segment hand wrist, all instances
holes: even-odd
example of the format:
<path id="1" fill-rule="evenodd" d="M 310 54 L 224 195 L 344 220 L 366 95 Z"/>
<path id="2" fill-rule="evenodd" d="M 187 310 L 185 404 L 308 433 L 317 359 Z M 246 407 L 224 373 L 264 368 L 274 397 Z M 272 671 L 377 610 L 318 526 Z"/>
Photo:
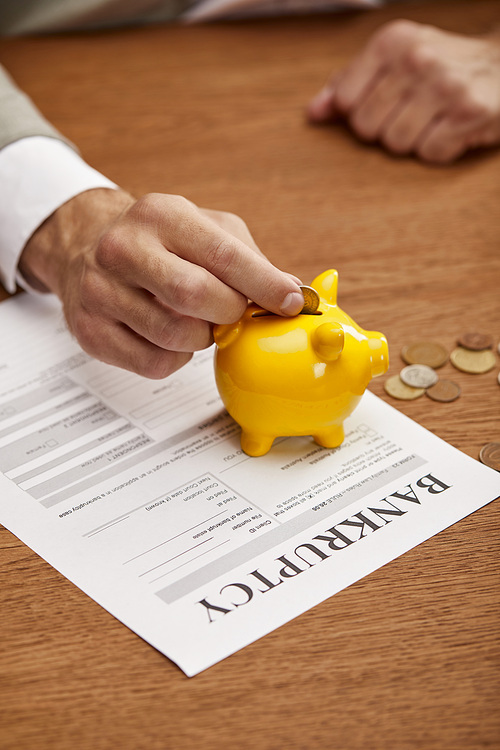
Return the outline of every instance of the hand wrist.
<path id="1" fill-rule="evenodd" d="M 126 191 L 104 188 L 96 188 L 81 193 L 65 203 L 60 207 L 38 227 L 26 244 L 19 262 L 19 271 L 31 287 L 38 291 L 60 294 L 62 279 L 69 263 L 77 256 L 95 243 L 102 232 L 136 201 Z"/>

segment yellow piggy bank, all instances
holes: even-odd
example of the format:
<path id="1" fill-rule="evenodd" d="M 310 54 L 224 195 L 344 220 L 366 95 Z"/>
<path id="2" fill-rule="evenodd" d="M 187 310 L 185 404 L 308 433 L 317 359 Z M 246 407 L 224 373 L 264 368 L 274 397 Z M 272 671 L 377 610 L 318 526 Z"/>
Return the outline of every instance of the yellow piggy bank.
<path id="1" fill-rule="evenodd" d="M 386 339 L 380 332 L 363 330 L 337 306 L 338 271 L 328 269 L 311 283 L 321 298 L 316 314 L 300 314 L 291 318 L 281 317 L 265 311 L 251 303 L 241 319 L 233 324 L 215 326 L 215 373 L 218 390 L 229 413 L 242 428 L 241 447 L 249 456 L 258 456 L 267 453 L 276 437 L 311 435 L 318 444 L 330 448 L 338 447 L 344 439 L 343 421 L 355 408 L 371 379 L 386 372 L 388 368 L 388 348 Z"/>

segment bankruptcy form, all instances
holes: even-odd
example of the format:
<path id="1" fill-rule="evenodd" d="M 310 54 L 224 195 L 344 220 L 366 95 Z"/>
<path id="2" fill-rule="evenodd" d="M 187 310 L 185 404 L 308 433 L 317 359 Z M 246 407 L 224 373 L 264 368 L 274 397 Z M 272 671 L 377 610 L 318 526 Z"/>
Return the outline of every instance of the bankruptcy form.
<path id="1" fill-rule="evenodd" d="M 151 381 L 94 360 L 83 352 L 67 331 L 58 301 L 21 295 L 0 305 L 0 522 L 108 611 L 178 665 L 189 676 L 195 675 L 293 618 L 499 496 L 500 475 L 446 444 L 369 392 L 345 424 L 346 440 L 338 449 L 325 449 L 306 437 L 277 439 L 268 455 L 253 459 L 241 452 L 238 427 L 223 408 L 215 384 L 211 349 L 197 354 L 186 367 L 163 381 Z"/>

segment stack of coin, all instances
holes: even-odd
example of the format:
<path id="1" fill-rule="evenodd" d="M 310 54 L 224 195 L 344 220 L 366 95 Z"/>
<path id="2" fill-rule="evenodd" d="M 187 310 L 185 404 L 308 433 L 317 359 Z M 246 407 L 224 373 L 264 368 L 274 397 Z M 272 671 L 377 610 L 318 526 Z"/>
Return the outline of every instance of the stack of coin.
<path id="1" fill-rule="evenodd" d="M 449 357 L 447 350 L 439 343 L 431 341 L 420 341 L 403 347 L 401 353 L 402 359 L 408 364 L 399 374 L 388 379 L 384 386 L 387 393 L 393 397 L 402 400 L 413 400 L 425 394 L 435 401 L 447 402 L 455 400 L 460 394 L 460 387 L 455 383 L 449 380 L 439 378 L 435 370 L 441 367 L 448 361 Z"/>
<path id="2" fill-rule="evenodd" d="M 488 334 L 469 332 L 463 334 L 458 338 L 456 347 L 449 356 L 447 351 L 441 344 L 431 341 L 421 341 L 402 347 L 401 356 L 406 365 L 399 374 L 388 378 L 384 385 L 386 392 L 394 398 L 402 400 L 413 400 L 425 394 L 434 401 L 447 402 L 453 401 L 459 397 L 461 392 L 460 386 L 450 380 L 439 378 L 435 370 L 441 367 L 450 360 L 451 364 L 460 371 L 472 374 L 480 374 L 488 372 L 499 363 L 493 350 L 494 344 L 493 338 Z M 500 442 L 492 442 L 483 446 L 479 454 L 480 461 L 492 468 L 500 472 Z M 500 342 L 497 346 L 497 351 L 500 356 Z M 496 377 L 500 385 L 500 371 Z"/>
<path id="3" fill-rule="evenodd" d="M 434 401 L 447 402 L 453 401 L 459 397 L 461 392 L 460 387 L 451 380 L 439 379 L 435 371 L 450 360 L 455 369 L 472 374 L 480 374 L 490 371 L 497 363 L 496 354 L 492 351 L 494 344 L 493 339 L 490 335 L 476 332 L 468 332 L 461 335 L 457 341 L 457 345 L 450 355 L 442 345 L 433 341 L 420 341 L 402 347 L 401 356 L 407 366 L 399 374 L 388 379 L 385 384 L 385 391 L 393 397 L 402 400 L 413 400 L 425 394 Z M 500 385 L 500 372 L 497 379 Z M 500 355 L 500 343 L 497 351 Z"/>
<path id="4" fill-rule="evenodd" d="M 487 372 L 494 368 L 497 361 L 493 350 L 493 338 L 489 335 L 478 333 L 465 333 L 457 341 L 458 346 L 453 350 L 450 356 L 451 363 L 458 369 L 464 372 L 475 374 L 479 374 Z"/>

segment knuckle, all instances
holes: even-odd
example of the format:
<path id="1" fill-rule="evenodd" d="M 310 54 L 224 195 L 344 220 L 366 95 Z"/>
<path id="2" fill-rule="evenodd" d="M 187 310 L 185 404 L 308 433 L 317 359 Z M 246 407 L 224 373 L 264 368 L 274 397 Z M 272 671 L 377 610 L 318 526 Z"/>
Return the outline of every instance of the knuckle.
<path id="1" fill-rule="evenodd" d="M 153 193 L 149 193 L 140 197 L 136 202 L 131 212 L 131 216 L 136 224 L 140 226 L 154 227 L 158 225 L 164 209 L 161 198 L 161 194 Z"/>
<path id="2" fill-rule="evenodd" d="M 485 121 L 490 119 L 494 114 L 494 110 L 492 103 L 478 97 L 473 91 L 467 90 L 462 90 L 460 100 L 457 105 L 456 112 L 457 117 L 463 121 Z"/>
<path id="3" fill-rule="evenodd" d="M 418 37 L 420 28 L 417 23 L 404 19 L 395 19 L 383 25 L 375 34 L 373 38 L 373 43 L 378 50 L 383 53 L 392 53 L 395 47 L 405 46 L 413 41 Z"/>
<path id="4" fill-rule="evenodd" d="M 184 353 L 180 355 L 160 350 L 152 352 L 147 356 L 143 357 L 139 360 L 134 368 L 137 373 L 142 376 L 151 379 L 158 380 L 166 378 L 185 364 L 191 359 L 192 353 Z"/>
<path id="5" fill-rule="evenodd" d="M 247 298 L 240 294 L 234 296 L 235 297 L 230 306 L 228 306 L 227 312 L 225 318 L 222 322 L 227 323 L 236 323 L 243 315 L 248 306 L 248 302 Z"/>
<path id="6" fill-rule="evenodd" d="M 158 227 L 160 223 L 164 225 L 170 223 L 175 224 L 183 216 L 188 212 L 192 212 L 193 204 L 181 195 L 167 195 L 159 193 L 148 193 L 139 198 L 134 205 L 131 214 L 136 222 L 140 225 L 149 227 L 152 226 Z"/>
<path id="7" fill-rule="evenodd" d="M 153 341 L 165 351 L 176 352 L 190 352 L 203 349 L 210 345 L 213 341 L 211 328 L 210 324 L 205 321 L 171 313 L 167 316 L 163 316 L 156 320 L 154 333 L 151 339 Z"/>
<path id="8" fill-rule="evenodd" d="M 203 277 L 193 274 L 191 278 L 183 277 L 178 278 L 173 287 L 170 296 L 170 303 L 174 309 L 183 312 L 196 313 L 203 305 L 206 299 L 207 291 L 207 287 Z"/>
<path id="9" fill-rule="evenodd" d="M 218 278 L 223 278 L 229 268 L 235 264 L 237 260 L 237 248 L 229 239 L 225 237 L 221 239 L 217 239 L 207 248 L 205 260 L 207 269 Z"/>
<path id="10" fill-rule="evenodd" d="M 416 39 L 413 44 L 409 45 L 405 51 L 403 58 L 403 63 L 410 72 L 421 77 L 429 77 L 436 73 L 440 66 L 440 60 L 436 50 L 429 44 Z"/>
<path id="11" fill-rule="evenodd" d="M 114 270 L 122 266 L 124 256 L 128 255 L 127 245 L 127 241 L 121 229 L 115 226 L 105 231 L 100 237 L 95 250 L 95 259 L 97 264 L 104 269 L 109 270 Z"/>
<path id="12" fill-rule="evenodd" d="M 247 225 L 245 221 L 238 215 L 234 213 L 230 212 L 226 212 L 225 214 L 227 218 L 228 225 L 234 227 L 241 229 L 247 229 Z"/>
<path id="13" fill-rule="evenodd" d="M 163 216 L 166 211 L 174 217 L 180 217 L 192 213 L 195 207 L 193 203 L 183 196 L 179 195 L 159 195 L 157 198 L 157 204 Z"/>
<path id="14" fill-rule="evenodd" d="M 464 81 L 462 80 L 450 71 L 443 71 L 435 83 L 435 92 L 442 101 L 455 102 L 463 102 L 468 98 L 467 91 Z"/>
<path id="15" fill-rule="evenodd" d="M 186 338 L 184 330 L 181 323 L 181 316 L 170 315 L 156 323 L 153 335 L 154 340 L 165 350 L 176 350 L 183 345 Z"/>

